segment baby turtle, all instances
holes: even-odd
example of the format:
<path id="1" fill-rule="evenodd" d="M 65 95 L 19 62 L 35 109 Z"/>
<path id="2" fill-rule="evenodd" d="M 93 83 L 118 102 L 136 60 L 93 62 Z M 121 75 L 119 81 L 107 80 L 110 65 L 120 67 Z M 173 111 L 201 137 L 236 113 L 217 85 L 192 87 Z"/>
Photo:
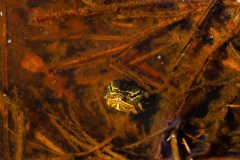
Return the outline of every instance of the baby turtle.
<path id="1" fill-rule="evenodd" d="M 144 96 L 144 92 L 145 92 L 137 83 L 133 81 L 121 80 L 113 80 L 107 87 L 107 89 L 106 94 L 104 98 L 105 98 L 108 106 L 120 111 L 126 112 L 130 112 L 135 114 L 139 113 L 143 111 L 143 107 L 142 106 L 141 101 Z"/>

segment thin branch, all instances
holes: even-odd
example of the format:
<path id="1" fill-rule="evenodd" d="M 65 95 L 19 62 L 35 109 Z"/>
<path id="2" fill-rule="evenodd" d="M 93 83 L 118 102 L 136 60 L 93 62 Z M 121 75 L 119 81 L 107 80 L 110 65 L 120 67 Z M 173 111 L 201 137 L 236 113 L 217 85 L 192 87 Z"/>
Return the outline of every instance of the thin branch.
<path id="1" fill-rule="evenodd" d="M 223 4 L 228 6 L 231 7 L 240 7 L 240 5 L 239 1 L 235 0 L 234 1 L 232 0 L 223 0 Z"/>
<path id="2" fill-rule="evenodd" d="M 101 157 L 105 155 L 103 155 L 97 152 L 99 150 L 109 143 L 112 139 L 116 137 L 115 133 L 104 141 L 105 142 L 99 143 L 91 138 L 91 142 L 94 143 L 90 145 L 88 144 L 84 144 L 84 142 L 82 142 L 68 132 L 59 124 L 58 123 L 55 118 L 51 117 L 50 118 L 51 122 L 54 124 L 66 139 L 68 139 L 73 142 L 77 144 L 83 148 L 83 149 L 88 151 L 76 153 L 72 153 L 65 155 L 68 157 L 80 157 L 88 155 L 92 153 L 96 152 L 97 156 Z M 92 146 L 93 144 L 94 146 L 94 147 Z"/>
<path id="3" fill-rule="evenodd" d="M 116 58 L 112 61 L 116 61 L 123 57 L 127 54 L 128 54 L 131 49 L 135 46 L 139 44 L 147 39 L 148 39 L 160 32 L 164 30 L 165 28 L 166 27 L 187 17 L 188 14 L 179 14 L 178 16 L 168 19 L 161 20 L 160 22 L 152 27 L 146 29 L 137 33 L 130 38 L 128 44 L 129 44 L 129 48 L 122 53 Z"/>
<path id="4" fill-rule="evenodd" d="M 10 155 L 10 138 L 8 129 L 9 127 L 9 110 L 7 105 L 5 103 L 4 107 L 3 118 L 3 130 L 4 128 L 3 134 L 3 138 L 4 154 L 4 160 L 9 160 L 11 156 Z"/>
<path id="5" fill-rule="evenodd" d="M 24 124 L 25 120 L 24 113 L 22 112 L 20 112 L 17 117 L 17 121 L 15 122 L 16 124 L 17 135 L 16 138 L 16 147 L 15 156 L 15 160 L 22 160 L 23 156 L 24 146 L 24 142 L 25 126 L 25 122 Z"/>
<path id="6" fill-rule="evenodd" d="M 116 19 L 120 19 L 118 20 L 133 18 L 133 19 L 142 18 L 154 18 L 165 19 L 169 19 L 177 16 L 186 14 L 186 15 L 191 13 L 191 15 L 193 15 L 197 13 L 202 11 L 202 6 L 208 1 L 201 1 L 199 6 L 196 2 L 194 5 L 194 7 L 193 7 L 186 5 L 180 5 L 179 3 L 178 8 L 180 10 L 171 10 L 167 11 L 165 10 L 161 11 L 161 10 L 155 13 L 143 11 L 139 11 L 132 13 L 124 13 L 119 15 Z M 186 2 L 185 4 L 187 4 Z"/>
<path id="7" fill-rule="evenodd" d="M 76 144 L 85 150 L 87 150 L 91 148 L 91 146 L 81 141 L 77 138 L 75 137 L 66 130 L 59 124 L 55 118 L 51 117 L 50 116 L 50 120 L 55 127 L 57 128 L 67 141 L 70 141 Z"/>
<path id="8" fill-rule="evenodd" d="M 140 31 L 131 36 L 130 37 L 114 47 L 111 48 L 106 50 L 95 53 L 90 54 L 85 56 L 74 58 L 71 59 L 63 62 L 61 62 L 55 66 L 53 67 L 59 69 L 69 68 L 75 67 L 73 66 L 79 63 L 88 62 L 94 59 L 108 56 L 117 54 L 120 52 L 122 52 L 122 54 L 113 60 L 113 62 L 117 61 L 120 58 L 126 55 L 133 47 L 147 39 L 153 36 L 157 33 L 161 31 L 167 26 L 180 20 L 186 17 L 188 15 L 184 14 L 181 14 L 176 17 L 173 18 L 160 21 L 160 22 L 152 27 L 144 29 L 143 31 Z"/>
<path id="9" fill-rule="evenodd" d="M 145 54 L 141 56 L 136 56 L 138 57 L 129 62 L 130 65 L 135 65 L 144 61 L 159 54 L 160 53 L 164 50 L 170 47 L 175 45 L 177 43 L 173 43 L 166 45 L 158 47 L 160 48 L 155 49 L 149 53 L 145 53 Z"/>
<path id="10" fill-rule="evenodd" d="M 1 54 L 0 56 L 1 72 L 1 76 L 2 82 L 1 87 L 3 90 L 7 90 L 8 86 L 8 55 L 7 36 L 7 9 L 3 1 L 0 4 L 1 7 L 0 8 L 2 15 L 0 18 L 0 50 Z M 4 151 L 4 155 L 3 159 L 5 160 L 9 160 L 11 158 L 10 151 L 10 140 L 8 128 L 9 124 L 9 109 L 7 105 L 5 104 L 4 103 L 4 108 L 3 123 L 4 127 L 3 128 L 3 139 Z"/>
<path id="11" fill-rule="evenodd" d="M 111 150 L 112 146 L 111 144 L 107 146 L 102 150 L 106 151 L 106 152 L 117 160 L 129 160 L 126 158 L 122 155 L 115 152 Z"/>
<path id="12" fill-rule="evenodd" d="M 213 35 L 215 38 L 215 40 L 211 47 L 206 47 L 200 52 L 204 52 L 207 51 L 207 55 L 201 54 L 201 58 L 202 60 L 199 66 L 194 75 L 191 75 L 191 83 L 188 83 L 187 90 L 190 90 L 193 85 L 194 81 L 203 70 L 209 62 L 210 58 L 212 55 L 214 51 L 215 51 L 227 41 L 235 34 L 238 29 L 238 28 L 240 25 L 240 9 L 236 9 L 236 12 L 234 16 L 231 20 L 231 21 L 226 24 L 222 33 L 219 33 L 215 31 L 212 33 L 217 35 Z M 178 114 L 181 111 L 189 95 L 190 94 L 186 93 L 183 98 L 182 101 L 178 110 Z M 212 30 L 214 30 L 213 27 Z M 193 64 L 193 61 L 192 62 Z"/>
<path id="13" fill-rule="evenodd" d="M 172 125 L 168 126 L 164 128 L 162 128 L 154 133 L 149 135 L 146 137 L 134 143 L 124 146 L 123 149 L 127 149 L 137 147 L 143 143 L 145 143 L 149 141 L 160 134 L 161 134 L 173 128 L 174 126 L 175 125 Z"/>
<path id="14" fill-rule="evenodd" d="M 98 106 L 101 112 L 101 114 L 102 112 L 104 116 L 107 123 L 107 125 L 109 128 L 109 130 L 112 126 L 109 115 L 108 114 L 103 103 L 101 98 L 98 93 L 99 93 L 97 89 L 99 87 L 96 86 L 93 88 L 95 97 L 96 97 Z"/>
<path id="15" fill-rule="evenodd" d="M 50 13 L 40 15 L 39 13 L 36 13 L 32 15 L 33 21 L 40 22 L 44 22 L 55 21 L 59 20 L 63 18 L 77 16 L 82 18 L 85 17 L 97 16 L 98 15 L 114 14 L 118 13 L 122 11 L 131 11 L 143 8 L 149 7 L 153 7 L 159 4 L 164 4 L 165 1 L 161 0 L 150 0 L 146 1 L 138 0 L 134 0 L 134 1 L 123 3 L 118 3 L 107 5 L 99 5 L 90 7 L 86 7 L 77 9 L 64 10 L 56 12 L 48 12 Z M 178 2 L 179 4 L 179 6 L 181 6 L 182 2 Z"/>
<path id="16" fill-rule="evenodd" d="M 176 160 L 181 160 L 180 154 L 179 151 L 178 143 L 177 136 L 177 131 L 175 130 L 174 129 L 170 135 L 171 139 L 172 140 L 170 140 L 172 152 L 173 154 L 173 159 Z"/>
<path id="17" fill-rule="evenodd" d="M 0 8 L 1 10 L 2 16 L 0 16 L 0 48 L 1 56 L 0 54 L 1 71 L 2 83 L 2 87 L 3 89 L 7 89 L 8 87 L 8 54 L 7 37 L 7 9 L 4 5 L 0 3 L 3 7 Z"/>
<path id="18" fill-rule="evenodd" d="M 177 55 L 176 61 L 168 68 L 170 68 L 169 70 L 170 74 L 178 64 L 181 60 L 185 54 L 188 50 L 190 45 L 193 41 L 193 40 L 196 36 L 199 30 L 200 26 L 202 26 L 202 25 L 206 18 L 209 14 L 214 6 L 215 6 L 218 1 L 216 0 L 211 0 L 207 6 L 205 10 L 201 16 L 201 17 L 197 23 L 196 25 L 195 23 L 193 30 L 190 32 L 192 33 L 188 38 L 188 40 L 187 40 L 185 45 L 184 46 Z M 171 77 L 171 73 L 170 75 L 169 77 Z"/>
<path id="19" fill-rule="evenodd" d="M 109 67 L 120 73 L 125 75 L 127 77 L 136 81 L 137 82 L 145 89 L 150 93 L 151 93 L 151 90 L 150 86 L 146 85 L 146 84 L 141 77 L 134 72 L 129 69 L 125 66 L 119 63 L 113 65 L 111 64 L 109 64 Z"/>
<path id="20" fill-rule="evenodd" d="M 72 68 L 72 66 L 76 65 L 78 63 L 86 62 L 90 60 L 98 58 L 104 56 L 112 55 L 118 53 L 123 50 L 127 48 L 130 45 L 126 44 L 122 44 L 122 45 L 117 46 L 106 50 L 91 54 L 86 56 L 75 58 L 73 58 L 64 62 L 62 62 L 56 66 L 53 67 L 59 69 L 68 68 Z"/>
<path id="21" fill-rule="evenodd" d="M 38 140 L 50 149 L 56 153 L 56 154 L 62 156 L 67 154 L 60 148 L 60 147 L 55 144 L 48 138 L 40 132 L 38 131 L 36 132 L 35 133 L 35 138 Z"/>
<path id="22" fill-rule="evenodd" d="M 96 151 L 101 149 L 112 141 L 116 136 L 117 135 L 113 135 L 109 137 L 101 143 L 99 143 L 99 144 L 95 146 L 91 149 L 89 151 L 78 153 L 73 153 L 69 154 L 69 156 L 80 157 L 88 155 L 94 152 L 96 152 Z"/>

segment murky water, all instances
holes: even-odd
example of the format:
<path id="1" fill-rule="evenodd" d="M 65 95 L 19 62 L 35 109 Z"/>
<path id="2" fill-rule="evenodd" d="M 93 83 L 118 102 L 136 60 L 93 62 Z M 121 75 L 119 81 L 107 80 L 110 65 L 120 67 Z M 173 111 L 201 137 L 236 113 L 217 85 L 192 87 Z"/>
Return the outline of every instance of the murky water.
<path id="1" fill-rule="evenodd" d="M 240 2 L 232 0 L 190 1 L 124 0 L 80 0 L 38 1 L 34 0 L 18 1 L 13 0 L 7 1 L 1 0 L 0 5 L 0 48 L 1 82 L 0 105 L 1 118 L 0 143 L 1 154 L 4 160 L 13 159 L 25 159 L 29 160 L 44 159 L 79 159 L 96 160 L 109 159 L 113 160 L 180 159 L 213 159 L 233 157 L 238 159 L 240 150 L 239 128 L 240 118 L 239 80 L 240 65 L 239 46 Z"/>

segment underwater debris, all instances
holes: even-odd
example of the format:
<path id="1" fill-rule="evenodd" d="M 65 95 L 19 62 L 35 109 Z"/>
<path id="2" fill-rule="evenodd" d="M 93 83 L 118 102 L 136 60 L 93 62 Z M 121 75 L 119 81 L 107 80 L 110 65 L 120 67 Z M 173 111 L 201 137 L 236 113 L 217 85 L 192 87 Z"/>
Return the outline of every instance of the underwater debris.
<path id="1" fill-rule="evenodd" d="M 239 2 L 227 0 L 200 1 L 196 0 L 187 1 L 129 0 L 81 0 L 67 1 L 59 0 L 58 3 L 32 0 L 23 1 L 9 0 L 6 4 L 5 0 L 0 2 L 0 79 L 1 83 L 0 98 L 0 155 L 4 160 L 11 159 L 64 159 L 68 160 L 73 159 L 93 160 L 98 159 L 125 160 L 180 159 L 236 159 L 240 157 L 239 118 L 240 91 L 239 62 L 240 39 L 239 35 L 240 17 Z"/>

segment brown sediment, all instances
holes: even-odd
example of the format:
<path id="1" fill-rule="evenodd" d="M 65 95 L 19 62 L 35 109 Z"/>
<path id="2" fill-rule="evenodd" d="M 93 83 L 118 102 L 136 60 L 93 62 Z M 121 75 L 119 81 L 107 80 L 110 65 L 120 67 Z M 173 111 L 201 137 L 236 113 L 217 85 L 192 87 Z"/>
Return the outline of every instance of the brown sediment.
<path id="1" fill-rule="evenodd" d="M 135 159 L 178 159 L 193 158 L 213 159 L 221 153 L 220 159 L 233 154 L 239 157 L 239 128 L 240 80 L 239 76 L 240 68 L 240 39 L 239 34 L 240 15 L 237 1 L 222 0 L 196 1 L 119 0 L 91 1 L 65 1 L 59 0 L 58 3 L 35 1 L 18 2 L 14 0 L 9 0 L 11 9 L 7 15 L 4 7 L 0 6 L 0 51 L 1 79 L 0 104 L 0 126 L 0 155 L 5 159 L 64 159 L 68 160 L 76 158 L 85 160 L 106 159 L 120 160 Z M 115 93 L 120 102 L 125 100 L 122 94 L 131 93 L 131 103 L 136 103 L 144 108 L 141 113 L 135 115 L 115 110 L 107 105 L 106 96 L 108 85 L 115 80 L 122 82 L 137 83 L 132 92 Z M 11 46 L 6 42 L 9 34 L 12 39 Z M 134 94 L 136 86 L 141 90 L 141 94 Z M 133 86 L 121 86 L 127 90 Z M 40 22 L 51 22 L 50 24 Z"/>

